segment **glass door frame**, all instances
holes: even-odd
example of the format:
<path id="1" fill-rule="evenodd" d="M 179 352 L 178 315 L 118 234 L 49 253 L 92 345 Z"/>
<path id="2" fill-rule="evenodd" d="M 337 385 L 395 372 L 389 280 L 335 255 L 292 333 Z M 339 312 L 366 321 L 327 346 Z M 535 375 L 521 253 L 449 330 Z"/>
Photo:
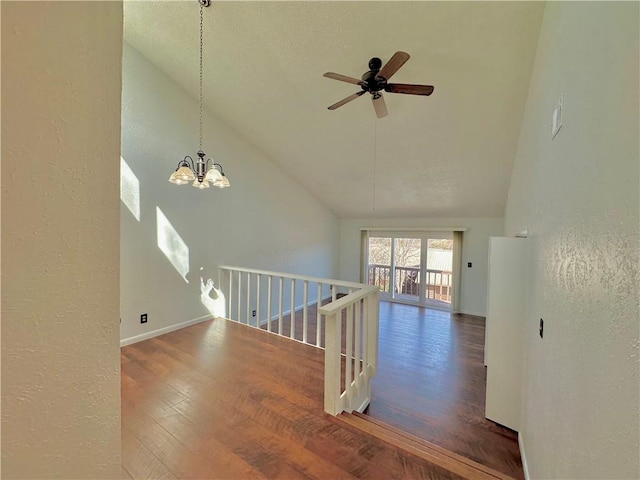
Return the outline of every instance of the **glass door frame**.
<path id="1" fill-rule="evenodd" d="M 370 257 L 369 247 L 371 238 L 386 238 L 390 239 L 390 251 L 389 293 L 381 290 L 379 299 L 394 302 L 433 308 L 443 309 L 442 305 L 435 305 L 429 302 L 427 295 L 428 282 L 427 259 L 428 243 L 429 239 L 453 239 L 453 232 L 449 231 L 405 231 L 401 230 L 393 231 L 378 231 L 372 230 L 368 232 L 365 248 L 366 250 L 363 260 L 367 263 L 364 267 L 365 277 L 365 283 L 369 283 Z M 417 301 L 395 292 L 396 266 L 396 259 L 395 255 L 396 239 L 400 238 L 420 239 L 421 243 L 420 248 L 420 256 L 419 277 L 422 284 L 418 290 Z M 449 311 L 452 307 L 450 303 Z"/>

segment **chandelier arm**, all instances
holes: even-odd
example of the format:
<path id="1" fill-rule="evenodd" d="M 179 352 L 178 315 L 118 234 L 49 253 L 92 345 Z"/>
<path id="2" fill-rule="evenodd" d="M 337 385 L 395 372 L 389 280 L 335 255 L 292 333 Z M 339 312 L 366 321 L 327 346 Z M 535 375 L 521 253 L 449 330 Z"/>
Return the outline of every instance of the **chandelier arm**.
<path id="1" fill-rule="evenodd" d="M 184 159 L 178 162 L 177 166 L 176 171 L 183 166 L 186 166 L 194 170 L 194 165 L 193 160 L 188 154 Z"/>

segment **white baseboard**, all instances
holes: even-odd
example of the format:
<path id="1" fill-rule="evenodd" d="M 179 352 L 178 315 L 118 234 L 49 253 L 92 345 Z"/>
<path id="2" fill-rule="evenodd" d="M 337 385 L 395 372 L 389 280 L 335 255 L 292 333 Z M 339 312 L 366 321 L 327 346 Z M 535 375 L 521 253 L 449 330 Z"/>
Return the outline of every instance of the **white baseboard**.
<path id="1" fill-rule="evenodd" d="M 282 312 L 283 317 L 290 314 L 291 313 L 291 309 L 290 308 L 287 310 Z M 317 304 L 317 299 L 312 301 L 308 302 L 307 306 L 312 306 Z M 279 319 L 279 314 L 276 314 L 271 317 L 272 322 Z M 303 309 L 304 305 L 298 305 L 300 306 L 295 306 L 295 310 L 296 312 Z M 266 317 L 265 319 L 260 320 L 260 325 L 262 326 L 266 325 L 267 321 Z M 324 303 L 324 301 L 332 298 L 333 297 L 329 296 L 322 299 Z"/>
<path id="2" fill-rule="evenodd" d="M 518 441 L 521 458 L 525 479 L 525 480 L 529 480 L 530 478 L 527 461 L 526 458 L 524 446 L 521 432 L 518 432 Z"/>
<path id="3" fill-rule="evenodd" d="M 458 313 L 467 315 L 483 317 L 486 317 L 486 314 L 482 313 L 468 311 L 464 310 L 460 310 Z"/>
<path id="4" fill-rule="evenodd" d="M 263 318 L 265 319 L 260 320 L 260 326 L 265 326 L 268 322 L 269 321 L 267 318 Z M 284 311 L 283 310 L 282 315 L 283 317 L 288 315 L 291 313 L 291 309 L 289 309 Z M 272 322 L 278 319 L 280 314 L 276 314 L 271 317 L 270 321 Z M 299 307 L 297 306 L 295 307 L 296 311 L 303 308 L 302 306 Z M 314 304 L 318 302 L 317 301 L 312 303 Z"/>
<path id="5" fill-rule="evenodd" d="M 168 333 L 214 318 L 213 315 L 209 314 L 201 317 L 177 324 L 172 325 L 138 335 L 120 340 L 120 346 L 122 347 L 143 341 L 152 338 Z"/>

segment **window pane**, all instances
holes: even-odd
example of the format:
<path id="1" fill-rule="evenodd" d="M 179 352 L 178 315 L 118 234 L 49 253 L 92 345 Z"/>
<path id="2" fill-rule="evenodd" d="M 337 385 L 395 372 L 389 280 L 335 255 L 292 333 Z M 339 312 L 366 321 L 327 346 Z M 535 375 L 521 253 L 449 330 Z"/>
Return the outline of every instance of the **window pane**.
<path id="1" fill-rule="evenodd" d="M 390 266 L 391 258 L 391 238 L 370 237 L 369 240 L 369 263 L 370 265 L 374 264 Z"/>
<path id="2" fill-rule="evenodd" d="M 368 280 L 369 285 L 379 285 L 381 292 L 390 292 L 391 249 L 391 238 L 375 237 L 369 237 L 369 257 L 368 261 L 369 265 Z"/>
<path id="3" fill-rule="evenodd" d="M 395 293 L 401 297 L 408 297 L 413 300 L 417 300 L 419 293 L 421 258 L 421 239 L 417 238 L 394 238 L 394 245 L 395 275 L 394 283 Z"/>

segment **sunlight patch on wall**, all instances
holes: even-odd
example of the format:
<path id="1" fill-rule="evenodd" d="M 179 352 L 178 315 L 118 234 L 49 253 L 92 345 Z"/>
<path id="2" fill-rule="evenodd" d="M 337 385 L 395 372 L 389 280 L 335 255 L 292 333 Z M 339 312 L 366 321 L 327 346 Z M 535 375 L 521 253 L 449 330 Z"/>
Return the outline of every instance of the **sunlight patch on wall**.
<path id="1" fill-rule="evenodd" d="M 120 196 L 121 200 L 129 210 L 139 223 L 140 221 L 140 185 L 137 177 L 123 158 L 121 156 L 120 169 Z"/>
<path id="2" fill-rule="evenodd" d="M 182 276 L 186 283 L 189 283 L 186 276 L 189 272 L 189 248 L 166 217 L 159 207 L 156 207 L 157 227 L 157 243 L 158 247 L 164 254 L 179 274 Z"/>
<path id="3" fill-rule="evenodd" d="M 219 317 L 226 318 L 226 300 L 222 291 L 216 288 L 212 279 L 210 278 L 205 282 L 202 276 L 200 277 L 201 293 L 201 302 L 214 317 Z"/>

